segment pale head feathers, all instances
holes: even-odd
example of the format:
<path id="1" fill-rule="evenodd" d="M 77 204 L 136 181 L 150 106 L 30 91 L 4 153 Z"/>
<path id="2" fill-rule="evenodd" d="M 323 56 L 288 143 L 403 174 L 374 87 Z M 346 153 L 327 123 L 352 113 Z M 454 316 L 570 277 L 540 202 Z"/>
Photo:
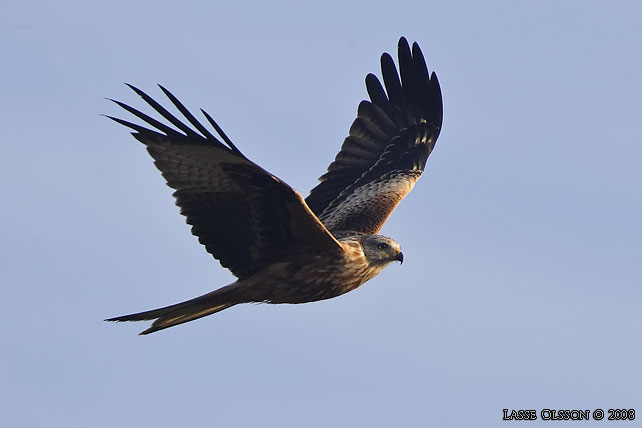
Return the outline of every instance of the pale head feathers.
<path id="1" fill-rule="evenodd" d="M 360 238 L 360 243 L 366 257 L 371 265 L 387 264 L 394 261 L 398 261 L 403 262 L 403 253 L 401 252 L 400 245 L 394 240 L 388 237 L 381 235 L 362 235 Z"/>

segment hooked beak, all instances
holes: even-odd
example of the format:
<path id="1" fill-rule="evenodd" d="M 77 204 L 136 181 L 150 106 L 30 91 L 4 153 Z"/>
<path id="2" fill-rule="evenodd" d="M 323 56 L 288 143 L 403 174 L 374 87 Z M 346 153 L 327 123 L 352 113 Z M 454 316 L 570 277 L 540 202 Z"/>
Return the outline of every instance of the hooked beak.
<path id="1" fill-rule="evenodd" d="M 404 257 L 402 252 L 399 252 L 395 259 L 396 260 L 400 262 L 400 264 L 403 264 Z"/>

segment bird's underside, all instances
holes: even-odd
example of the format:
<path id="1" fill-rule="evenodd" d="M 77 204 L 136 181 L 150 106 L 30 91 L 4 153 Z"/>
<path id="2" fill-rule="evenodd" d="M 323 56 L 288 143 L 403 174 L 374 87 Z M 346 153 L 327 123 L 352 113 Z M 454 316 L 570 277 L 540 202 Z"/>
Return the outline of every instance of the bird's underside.
<path id="1" fill-rule="evenodd" d="M 169 186 L 173 188 L 177 204 L 201 244 L 239 279 L 235 282 L 197 298 L 159 309 L 107 319 L 111 321 L 155 320 L 150 328 L 140 334 L 146 334 L 206 316 L 240 303 L 257 302 L 280 303 L 303 303 L 336 297 L 359 286 L 376 275 L 391 261 L 403 261 L 403 255 L 396 241 L 377 234 L 397 204 L 408 194 L 423 171 L 441 129 L 442 117 L 441 91 L 435 74 L 429 74 L 421 51 L 416 43 L 410 48 L 405 38 L 401 38 L 398 46 L 399 74 L 392 58 L 386 52 L 381 59 L 384 87 L 372 73 L 365 78 L 370 101 L 360 102 L 357 116 L 341 149 L 318 184 L 305 200 L 297 191 L 244 156 L 206 112 L 202 112 L 217 136 L 200 123 L 171 93 L 161 86 L 163 92 L 191 126 L 180 120 L 142 91 L 130 85 L 170 126 L 118 101 L 113 101 L 144 122 L 145 126 L 109 116 L 113 120 L 134 130 L 133 136 L 144 144 Z"/>

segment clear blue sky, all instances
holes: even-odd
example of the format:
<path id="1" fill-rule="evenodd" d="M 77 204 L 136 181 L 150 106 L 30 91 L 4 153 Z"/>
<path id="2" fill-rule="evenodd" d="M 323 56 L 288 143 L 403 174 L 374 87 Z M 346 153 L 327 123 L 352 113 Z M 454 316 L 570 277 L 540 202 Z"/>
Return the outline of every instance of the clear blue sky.
<path id="1" fill-rule="evenodd" d="M 555 409 L 636 408 L 642 419 L 642 289 L 642 149 L 641 10 L 636 2 L 405 2 L 243 3 L 237 2 L 116 2 L 11 2 L 0 7 L 0 47 L 4 63 L 0 88 L 0 177 L 4 185 L 0 214 L 0 283 L 1 316 L 0 413 L 3 426 L 92 427 L 164 426 L 369 427 L 414 426 L 494 427 L 501 424 L 502 409 Z M 406 259 L 357 290 L 337 299 L 306 305 L 247 305 L 146 337 L 136 336 L 145 324 L 107 324 L 103 318 L 179 302 L 231 282 L 233 278 L 194 239 L 144 148 L 125 129 L 98 115 L 120 113 L 104 96 L 143 106 L 123 82 L 130 82 L 159 97 L 155 84 L 162 83 L 193 109 L 206 108 L 247 156 L 306 194 L 333 159 L 365 94 L 365 74 L 379 71 L 379 55 L 395 51 L 399 35 L 418 41 L 442 84 L 445 108 L 444 128 L 425 175 L 382 230 L 401 243 Z"/>

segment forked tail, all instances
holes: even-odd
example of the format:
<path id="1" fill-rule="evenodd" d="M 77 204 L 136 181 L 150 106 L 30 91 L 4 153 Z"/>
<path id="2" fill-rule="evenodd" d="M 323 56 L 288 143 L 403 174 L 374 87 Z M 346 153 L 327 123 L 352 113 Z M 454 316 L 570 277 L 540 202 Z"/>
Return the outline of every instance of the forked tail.
<path id="1" fill-rule="evenodd" d="M 237 285 L 231 284 L 217 290 L 184 302 L 153 310 L 106 319 L 105 321 L 134 321 L 155 320 L 150 327 L 138 334 L 144 335 L 210 315 L 228 308 L 242 302 L 236 298 Z"/>

